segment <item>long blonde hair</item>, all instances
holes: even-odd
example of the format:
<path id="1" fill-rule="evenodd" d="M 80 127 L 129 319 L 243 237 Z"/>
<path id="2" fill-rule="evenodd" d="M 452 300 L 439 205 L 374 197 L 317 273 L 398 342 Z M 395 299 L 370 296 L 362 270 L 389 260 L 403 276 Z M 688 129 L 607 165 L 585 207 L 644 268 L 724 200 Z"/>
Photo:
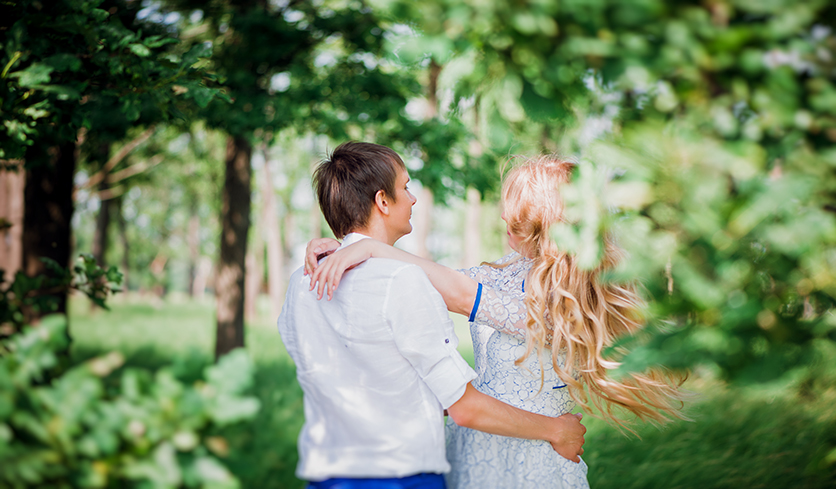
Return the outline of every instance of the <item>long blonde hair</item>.
<path id="1" fill-rule="evenodd" d="M 621 252 L 609 239 L 605 239 L 604 256 L 598 267 L 592 270 L 581 270 L 573 255 L 558 249 L 549 232 L 553 224 L 564 221 L 564 205 L 558 188 L 569 182 L 575 164 L 554 156 L 539 156 L 512 168 L 503 182 L 502 195 L 505 216 L 510 232 L 521 238 L 518 251 L 534 260 L 526 280 L 526 353 L 516 361 L 518 365 L 534 351 L 541 353 L 549 350 L 556 373 L 567 385 L 572 398 L 587 412 L 591 412 L 591 405 L 584 384 L 588 387 L 592 403 L 606 421 L 628 429 L 621 411 L 612 408 L 619 405 L 642 419 L 663 422 L 673 417 L 685 418 L 680 411 L 684 394 L 678 389 L 684 377 L 657 370 L 628 374 L 619 380 L 612 379 L 607 373 L 620 365 L 617 360 L 604 358 L 603 353 L 619 337 L 639 331 L 643 327 L 642 312 L 643 301 L 632 285 L 611 283 L 601 279 L 602 272 L 613 269 L 617 265 Z M 558 365 L 559 354 L 565 354 L 565 367 Z"/>

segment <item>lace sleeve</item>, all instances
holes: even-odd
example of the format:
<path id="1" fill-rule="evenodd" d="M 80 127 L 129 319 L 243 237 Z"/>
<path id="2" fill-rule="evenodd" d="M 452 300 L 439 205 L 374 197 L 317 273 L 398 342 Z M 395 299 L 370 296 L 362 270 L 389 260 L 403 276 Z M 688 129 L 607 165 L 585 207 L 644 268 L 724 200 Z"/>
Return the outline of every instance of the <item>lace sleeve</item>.
<path id="1" fill-rule="evenodd" d="M 522 291 L 516 292 L 503 291 L 483 286 L 479 302 L 475 305 L 476 313 L 473 317 L 473 321 L 509 335 L 525 337 L 527 313 L 525 303 L 525 296 Z"/>
<path id="2" fill-rule="evenodd" d="M 505 269 L 484 264 L 480 266 L 456 270 L 466 275 L 475 281 L 483 284 L 489 287 L 501 288 L 501 283 L 507 280 Z M 509 262 L 519 259 L 519 254 L 513 252 L 493 262 L 498 265 L 503 265 Z"/>
<path id="3" fill-rule="evenodd" d="M 460 269 L 456 270 L 477 282 L 485 284 L 489 284 L 493 282 L 490 273 L 491 267 L 483 265 L 483 266 Z"/>

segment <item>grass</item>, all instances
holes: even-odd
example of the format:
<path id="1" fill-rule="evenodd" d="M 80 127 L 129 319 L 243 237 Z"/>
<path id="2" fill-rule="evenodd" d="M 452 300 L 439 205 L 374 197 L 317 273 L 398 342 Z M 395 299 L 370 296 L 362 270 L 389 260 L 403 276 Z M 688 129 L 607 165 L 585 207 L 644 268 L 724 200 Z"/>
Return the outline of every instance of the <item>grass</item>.
<path id="1" fill-rule="evenodd" d="M 836 484 L 836 370 L 832 361 L 821 366 L 819 375 L 758 387 L 729 386 L 702 376 L 687 383 L 700 396 L 687 410 L 693 422 L 678 421 L 662 427 L 638 425 L 639 438 L 624 434 L 594 418 L 586 417 L 584 423 L 588 428 L 584 457 L 590 468 L 589 479 L 592 488 L 833 488 Z M 175 299 L 156 303 L 130 297 L 116 297 L 110 311 L 92 310 L 82 298 L 71 301 L 71 328 L 74 358 L 83 359 L 116 349 L 125 353 L 128 365 L 154 369 L 171 364 L 181 378 L 196 378 L 212 360 L 214 344 L 214 312 L 211 303 Z M 295 478 L 296 439 L 303 420 L 301 391 L 295 380 L 294 368 L 283 346 L 273 318 L 268 318 L 266 302 L 258 320 L 248 323 L 246 331 L 247 348 L 257 365 L 254 393 L 262 402 L 262 410 L 252 423 L 226 428 L 223 433 L 232 448 L 226 463 L 247 488 L 303 488 L 304 483 Z M 466 321 L 455 319 L 464 358 L 473 361 Z M 836 357 L 834 351 L 825 351 L 825 356 Z"/>

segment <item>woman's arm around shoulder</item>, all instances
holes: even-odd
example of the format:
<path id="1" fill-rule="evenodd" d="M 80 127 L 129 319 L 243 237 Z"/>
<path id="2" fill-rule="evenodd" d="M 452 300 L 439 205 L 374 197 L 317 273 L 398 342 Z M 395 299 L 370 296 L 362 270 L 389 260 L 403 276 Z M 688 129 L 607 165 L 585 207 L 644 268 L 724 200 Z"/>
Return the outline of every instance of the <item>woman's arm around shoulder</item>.
<path id="1" fill-rule="evenodd" d="M 469 277 L 454 270 L 373 239 L 364 239 L 333 253 L 325 260 L 318 264 L 310 243 L 306 257 L 306 270 L 311 267 L 311 290 L 317 288 L 318 297 L 322 298 L 324 292 L 331 299 L 345 271 L 372 257 L 393 259 L 417 265 L 426 273 L 434 287 L 443 297 L 449 311 L 469 316 L 477 294 L 479 284 Z"/>

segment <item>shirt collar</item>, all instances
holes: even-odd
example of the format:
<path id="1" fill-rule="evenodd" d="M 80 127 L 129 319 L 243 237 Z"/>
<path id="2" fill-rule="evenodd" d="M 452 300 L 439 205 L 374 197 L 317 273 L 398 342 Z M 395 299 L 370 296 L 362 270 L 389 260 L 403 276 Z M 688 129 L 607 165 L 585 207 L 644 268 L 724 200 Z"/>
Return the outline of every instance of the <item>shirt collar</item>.
<path id="1" fill-rule="evenodd" d="M 341 248 L 348 246 L 357 242 L 363 239 L 370 239 L 370 237 L 359 233 L 353 232 L 355 233 L 350 233 L 344 237 L 340 247 Z"/>

